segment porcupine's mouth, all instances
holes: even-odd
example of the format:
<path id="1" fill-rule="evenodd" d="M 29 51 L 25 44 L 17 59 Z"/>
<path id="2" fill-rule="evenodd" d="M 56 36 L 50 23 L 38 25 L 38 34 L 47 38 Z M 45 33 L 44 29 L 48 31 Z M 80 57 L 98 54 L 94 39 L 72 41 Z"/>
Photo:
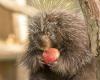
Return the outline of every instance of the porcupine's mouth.
<path id="1" fill-rule="evenodd" d="M 50 47 L 48 48 L 38 48 L 37 51 L 40 52 L 38 53 L 42 55 L 44 52 L 52 48 L 55 49 L 57 49 L 60 53 L 64 52 L 64 49 L 62 48 L 54 47 Z"/>

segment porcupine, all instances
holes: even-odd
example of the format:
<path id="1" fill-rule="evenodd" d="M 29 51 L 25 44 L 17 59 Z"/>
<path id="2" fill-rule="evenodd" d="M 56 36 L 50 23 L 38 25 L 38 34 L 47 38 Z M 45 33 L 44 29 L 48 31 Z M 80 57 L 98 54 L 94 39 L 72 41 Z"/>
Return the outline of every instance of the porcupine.
<path id="1" fill-rule="evenodd" d="M 30 75 L 29 80 L 96 80 L 96 74 L 95 63 L 95 59 L 93 55 L 91 53 L 89 39 L 87 31 L 87 27 L 85 23 L 82 19 L 77 16 L 74 15 L 66 10 L 56 9 L 52 9 L 47 11 L 42 11 L 29 19 L 29 33 L 28 37 L 29 43 L 26 53 L 23 58 L 23 61 L 30 71 Z M 55 48 L 59 50 L 61 54 L 59 58 L 56 63 L 48 64 L 44 64 L 41 55 L 42 57 L 43 51 L 47 48 Z M 37 0 L 33 1 L 35 2 Z M 37 2 L 38 4 L 38 1 Z"/>

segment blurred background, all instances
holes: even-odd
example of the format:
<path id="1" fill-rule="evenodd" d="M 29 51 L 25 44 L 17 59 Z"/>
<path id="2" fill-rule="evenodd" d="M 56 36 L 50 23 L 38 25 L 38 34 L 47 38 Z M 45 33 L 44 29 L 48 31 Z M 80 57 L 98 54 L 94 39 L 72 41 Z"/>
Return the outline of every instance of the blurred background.
<path id="1" fill-rule="evenodd" d="M 27 37 L 27 31 L 26 33 L 27 27 L 27 17 L 25 15 L 21 15 L 13 12 L 0 6 L 0 80 L 28 80 L 28 73 L 26 69 L 23 69 L 25 68 L 19 65 L 18 64 L 19 57 L 22 55 L 25 50 L 25 46 Z M 26 5 L 26 1 L 24 0 L 16 0 L 16 4 L 17 3 L 20 5 Z M 7 0 L 10 1 L 12 0 Z"/>
<path id="2" fill-rule="evenodd" d="M 21 64 L 21 67 L 18 63 L 19 60 L 21 55 L 25 52 L 25 48 L 27 44 L 27 39 L 28 31 L 27 33 L 28 27 L 28 18 L 27 16 L 12 12 L 12 11 L 2 7 L 1 5 L 0 8 L 0 80 L 28 80 L 28 70 L 23 66 Z M 72 4 L 69 7 L 69 9 L 72 11 L 73 10 L 77 12 L 78 14 L 78 15 L 82 16 L 79 6 L 78 2 L 75 0 L 73 0 Z M 28 0 L 15 0 L 17 4 L 22 5 L 20 6 L 29 5 L 33 5 L 29 3 L 31 3 L 31 0 L 30 1 Z M 10 1 L 15 1 L 13 0 L 7 0 Z M 6 0 L 1 0 L 4 1 L 8 1 Z M 70 3 L 69 1 L 68 3 Z M 34 12 L 35 14 L 35 11 Z"/>
<path id="3" fill-rule="evenodd" d="M 16 13 L 13 12 L 0 6 L 0 80 L 28 80 L 28 72 L 24 67 L 19 65 L 18 62 L 20 58 L 20 56 L 24 53 L 25 49 L 25 46 L 27 42 L 27 16 Z M 26 3 L 26 0 L 16 0 L 16 3 L 22 6 L 23 4 L 23 6 L 26 5 L 27 1 Z M 11 0 L 7 0 L 9 1 L 11 1 Z M 6 1 L 8 1 L 6 0 L 4 0 Z"/>

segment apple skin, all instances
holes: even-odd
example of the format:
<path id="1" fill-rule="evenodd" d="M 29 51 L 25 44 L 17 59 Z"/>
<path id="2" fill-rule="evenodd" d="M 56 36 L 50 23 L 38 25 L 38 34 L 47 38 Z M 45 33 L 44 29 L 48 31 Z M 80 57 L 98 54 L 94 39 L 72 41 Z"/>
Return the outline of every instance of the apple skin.
<path id="1" fill-rule="evenodd" d="M 49 48 L 49 49 L 44 51 L 43 54 L 43 60 L 45 63 L 46 64 L 52 63 L 56 61 L 57 61 L 58 57 L 59 59 L 60 54 L 59 50 L 55 48 Z"/>

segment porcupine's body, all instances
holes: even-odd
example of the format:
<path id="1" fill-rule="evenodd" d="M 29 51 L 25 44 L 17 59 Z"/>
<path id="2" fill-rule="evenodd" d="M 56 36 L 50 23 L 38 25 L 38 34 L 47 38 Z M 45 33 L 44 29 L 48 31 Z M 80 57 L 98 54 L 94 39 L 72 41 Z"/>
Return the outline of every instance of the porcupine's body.
<path id="1" fill-rule="evenodd" d="M 26 53 L 24 59 L 23 57 L 24 62 L 28 67 L 28 68 L 30 71 L 30 79 L 28 80 L 96 80 L 96 79 L 95 60 L 93 56 L 90 51 L 89 39 L 88 36 L 87 31 L 87 27 L 83 21 L 77 17 L 65 11 L 56 11 L 58 10 L 44 13 L 40 13 L 38 14 L 30 20 L 31 24 L 29 26 L 29 45 Z M 60 52 L 61 54 L 59 58 L 56 63 L 52 63 L 51 65 L 44 64 L 42 60 L 42 53 L 44 52 L 42 50 L 45 49 L 49 47 L 57 48 Z M 42 49 L 41 51 L 41 47 Z"/>

